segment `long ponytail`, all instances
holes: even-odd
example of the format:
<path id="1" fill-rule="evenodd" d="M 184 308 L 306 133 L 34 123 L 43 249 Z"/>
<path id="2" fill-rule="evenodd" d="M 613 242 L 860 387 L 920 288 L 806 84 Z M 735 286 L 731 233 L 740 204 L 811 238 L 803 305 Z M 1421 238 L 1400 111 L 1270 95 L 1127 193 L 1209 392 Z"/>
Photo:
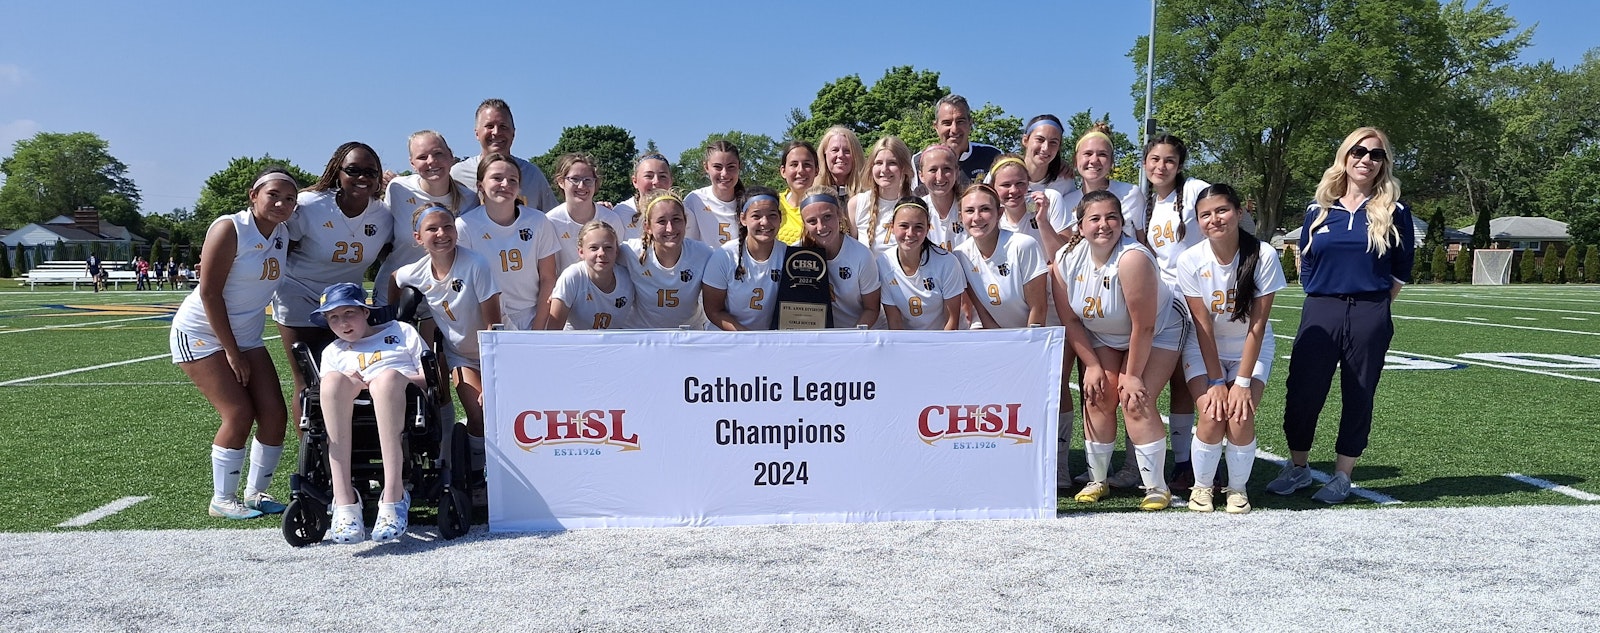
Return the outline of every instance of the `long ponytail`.
<path id="1" fill-rule="evenodd" d="M 1255 235 L 1244 229 L 1242 221 L 1237 230 L 1238 251 L 1235 256 L 1236 265 L 1235 269 L 1233 294 L 1235 298 L 1230 321 L 1248 321 L 1258 287 L 1255 278 L 1257 270 L 1260 265 L 1260 241 Z M 1196 198 L 1196 208 L 1199 201 L 1212 197 L 1223 196 L 1235 213 L 1244 214 L 1239 193 L 1231 186 L 1224 183 L 1216 183 L 1202 190 Z"/>

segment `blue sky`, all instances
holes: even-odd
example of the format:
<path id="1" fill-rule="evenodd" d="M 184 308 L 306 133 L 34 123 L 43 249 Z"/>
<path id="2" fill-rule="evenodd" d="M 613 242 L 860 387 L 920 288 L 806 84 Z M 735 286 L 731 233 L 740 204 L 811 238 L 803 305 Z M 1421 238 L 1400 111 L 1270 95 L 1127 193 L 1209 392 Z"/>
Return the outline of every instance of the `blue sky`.
<path id="1" fill-rule="evenodd" d="M 853 73 L 870 83 L 893 65 L 940 71 L 941 82 L 978 104 L 990 101 L 1023 118 L 1046 112 L 1065 115 L 1088 108 L 1111 114 L 1118 128 L 1134 134 L 1132 61 L 1125 54 L 1148 28 L 1149 4 L 1125 0 L 996 3 L 978 12 L 970 2 L 805 2 L 791 15 L 778 12 L 772 2 L 506 2 L 461 9 L 467 3 L 189 2 L 60 2 L 3 2 L 4 36 L 0 38 L 0 156 L 9 155 L 13 142 L 41 131 L 91 131 L 105 138 L 143 192 L 146 213 L 193 205 L 204 179 L 237 156 L 273 154 L 318 174 L 336 146 L 349 139 L 370 143 L 390 169 L 405 169 L 405 137 L 419 128 L 439 129 L 460 156 L 478 153 L 471 129 L 475 104 L 491 95 L 511 102 L 517 118 L 516 154 L 543 154 L 567 125 L 618 124 L 673 156 L 714 132 L 732 129 L 781 136 L 791 107 L 805 108 L 825 82 Z M 1511 0 L 1508 8 L 1523 25 L 1540 24 L 1525 60 L 1552 59 L 1562 67 L 1574 65 L 1596 40 L 1592 30 L 1594 5 L 1583 0 Z"/>

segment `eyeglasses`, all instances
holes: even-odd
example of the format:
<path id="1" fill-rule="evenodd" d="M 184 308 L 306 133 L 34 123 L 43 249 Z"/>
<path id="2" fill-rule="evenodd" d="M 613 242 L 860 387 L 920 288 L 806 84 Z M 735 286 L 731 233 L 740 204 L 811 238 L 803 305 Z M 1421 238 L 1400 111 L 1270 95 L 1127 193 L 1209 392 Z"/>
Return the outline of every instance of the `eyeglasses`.
<path id="1" fill-rule="evenodd" d="M 364 168 L 353 166 L 345 166 L 340 169 L 344 174 L 353 178 L 358 178 L 362 177 L 371 178 L 377 178 L 381 174 L 378 170 L 370 168 Z"/>
<path id="2" fill-rule="evenodd" d="M 1358 160 L 1365 158 L 1369 158 L 1374 162 L 1385 162 L 1388 156 L 1386 150 L 1382 148 L 1377 148 L 1369 149 L 1363 146 L 1356 145 L 1349 152 L 1349 156 Z"/>
<path id="3" fill-rule="evenodd" d="M 563 178 L 568 184 L 579 187 L 586 187 L 594 185 L 596 183 L 596 179 L 591 177 L 572 177 L 568 176 Z"/>

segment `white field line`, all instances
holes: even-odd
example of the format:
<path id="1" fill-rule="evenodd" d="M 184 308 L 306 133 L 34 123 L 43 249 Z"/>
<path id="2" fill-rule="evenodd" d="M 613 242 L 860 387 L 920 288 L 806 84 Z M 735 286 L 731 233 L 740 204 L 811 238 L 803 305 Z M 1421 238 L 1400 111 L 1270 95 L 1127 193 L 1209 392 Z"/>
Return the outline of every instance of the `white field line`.
<path id="1" fill-rule="evenodd" d="M 1409 303 L 1457 306 L 1491 309 L 1514 310 L 1521 312 L 1546 312 L 1589 315 L 1594 316 L 1600 316 L 1600 312 L 1591 311 L 1545 308 L 1538 308 L 1523 306 L 1495 305 L 1487 305 L 1471 303 L 1440 301 L 1430 301 L 1410 299 L 1397 299 L 1396 303 Z"/>
<path id="2" fill-rule="evenodd" d="M 158 382 L 86 382 L 64 383 L 37 383 L 5 384 L 0 387 L 13 387 L 17 388 L 32 387 L 127 387 L 192 385 L 192 381 L 162 381 Z"/>
<path id="3" fill-rule="evenodd" d="M 1462 358 L 1440 356 L 1390 349 L 1388 353 L 1399 356 L 1405 356 L 1441 362 L 1474 365 L 1522 372 L 1589 382 L 1600 383 L 1600 378 L 1566 374 L 1550 371 L 1502 364 Z M 1292 335 L 1274 334 L 1275 337 L 1293 341 Z"/>
<path id="4" fill-rule="evenodd" d="M 1384 494 L 1364 488 L 1358 485 L 1352 484 L 1350 492 L 1356 495 L 1382 505 L 1394 505 L 1403 504 L 1404 502 Z M 1288 459 L 1257 448 L 1257 457 L 1275 463 L 1281 467 L 1288 462 Z M 1308 469 L 1316 482 L 1325 484 L 1331 479 L 1330 475 L 1316 469 Z"/>
<path id="5" fill-rule="evenodd" d="M 1596 336 L 1600 336 L 1600 332 L 1591 332 L 1506 324 L 1484 322 L 1464 321 L 1427 317 L 1392 315 L 1393 319 L 1413 320 L 1457 324 L 1484 326 L 1545 332 Z M 1284 308 L 1302 310 L 1303 306 L 1283 305 Z M 1275 305 L 1274 308 L 1280 307 Z"/>
<path id="6" fill-rule="evenodd" d="M 1514 316 L 1516 317 L 1511 317 L 1516 320 L 1529 321 L 1536 321 L 1539 319 L 1528 317 Z"/>
<path id="7" fill-rule="evenodd" d="M 95 325 L 141 320 L 164 317 L 170 317 L 171 314 L 164 313 L 160 314 L 143 315 L 135 317 L 102 321 L 46 326 L 13 330 L 0 331 L 0 334 L 11 334 L 38 331 L 73 328 L 77 328 Z"/>
<path id="8" fill-rule="evenodd" d="M 131 496 L 121 498 L 95 509 L 77 516 L 56 526 L 64 528 L 71 527 L 83 527 L 102 519 L 115 514 L 149 498 L 148 496 Z"/>
<path id="9" fill-rule="evenodd" d="M 172 358 L 170 353 L 151 356 L 68 370 L 41 375 L 0 382 L 0 387 L 12 386 L 33 381 L 124 365 L 133 364 L 163 358 Z M 263 337 L 263 341 L 278 339 L 280 336 Z"/>
<path id="10" fill-rule="evenodd" d="M 1468 319 L 1476 321 L 1487 321 L 1489 319 L 1482 317 L 1465 316 L 1464 319 Z"/>
<path id="11" fill-rule="evenodd" d="M 1504 476 L 1523 483 L 1585 501 L 1600 501 L 1600 495 L 1587 492 L 1546 480 L 1516 473 L 1508 473 Z"/>
<path id="12" fill-rule="evenodd" d="M 1582 321 L 1586 321 L 1589 319 L 1578 317 L 1560 317 L 1565 320 Z"/>

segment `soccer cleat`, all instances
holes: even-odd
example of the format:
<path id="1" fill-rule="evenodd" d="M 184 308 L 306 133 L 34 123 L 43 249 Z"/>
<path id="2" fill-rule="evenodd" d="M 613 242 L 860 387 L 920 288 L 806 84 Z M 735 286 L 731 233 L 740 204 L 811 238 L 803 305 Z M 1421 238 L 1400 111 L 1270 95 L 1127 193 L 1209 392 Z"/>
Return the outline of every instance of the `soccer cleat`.
<path id="1" fill-rule="evenodd" d="M 1180 496 L 1187 494 L 1194 485 L 1194 475 L 1192 465 L 1192 461 L 1175 462 L 1173 477 L 1170 483 L 1170 486 L 1173 493 Z"/>
<path id="2" fill-rule="evenodd" d="M 1314 482 L 1308 466 L 1297 466 L 1288 461 L 1284 466 L 1279 475 L 1266 486 L 1267 491 L 1280 495 L 1289 495 L 1301 489 L 1309 486 Z"/>
<path id="3" fill-rule="evenodd" d="M 1157 511 L 1169 508 L 1171 504 L 1172 492 L 1168 489 L 1147 489 L 1146 494 L 1140 503 L 1139 508 L 1144 511 Z"/>
<path id="4" fill-rule="evenodd" d="M 361 504 L 359 502 L 351 505 L 334 507 L 330 535 L 335 542 L 343 544 L 353 544 L 367 540 L 362 518 Z"/>
<path id="5" fill-rule="evenodd" d="M 1095 503 L 1101 500 L 1110 494 L 1110 488 L 1103 482 L 1090 482 L 1079 492 L 1074 497 L 1076 502 L 1081 503 Z"/>
<path id="6" fill-rule="evenodd" d="M 382 543 L 397 540 L 404 534 L 408 526 L 409 508 L 411 499 L 408 491 L 400 501 L 393 504 L 380 502 L 378 515 L 371 534 L 371 540 Z"/>
<path id="7" fill-rule="evenodd" d="M 1330 481 L 1326 484 L 1311 497 L 1315 500 L 1330 504 L 1341 504 L 1349 496 L 1352 485 L 1348 475 L 1336 471 Z"/>
<path id="8" fill-rule="evenodd" d="M 270 494 L 263 492 L 258 492 L 247 495 L 244 499 L 244 505 L 265 514 L 280 514 L 286 509 L 285 505 L 275 500 Z"/>
<path id="9" fill-rule="evenodd" d="M 1136 463 L 1125 463 L 1124 467 L 1106 479 L 1105 483 L 1114 488 L 1134 488 L 1143 486 L 1143 481 Z"/>
<path id="10" fill-rule="evenodd" d="M 1250 512 L 1252 508 L 1248 496 L 1244 490 L 1236 490 L 1229 488 L 1224 490 L 1226 491 L 1226 501 L 1225 512 L 1232 514 L 1245 514 Z"/>
<path id="11" fill-rule="evenodd" d="M 256 509 L 248 507 L 236 497 L 230 497 L 226 499 L 217 499 L 213 498 L 209 505 L 208 514 L 213 517 L 235 520 L 252 519 L 262 516 L 262 512 Z"/>
<path id="12" fill-rule="evenodd" d="M 1210 487 L 1206 487 L 1196 486 L 1191 489 L 1187 506 L 1188 510 L 1200 512 L 1210 512 L 1214 511 L 1213 495 Z"/>

